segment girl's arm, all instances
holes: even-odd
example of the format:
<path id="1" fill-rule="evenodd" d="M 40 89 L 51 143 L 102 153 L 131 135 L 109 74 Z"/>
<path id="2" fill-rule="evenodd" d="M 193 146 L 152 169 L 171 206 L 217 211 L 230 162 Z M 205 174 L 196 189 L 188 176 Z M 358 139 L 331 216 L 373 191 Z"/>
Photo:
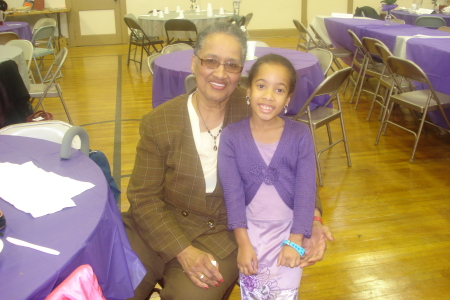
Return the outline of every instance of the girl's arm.
<path id="1" fill-rule="evenodd" d="M 277 260 L 277 266 L 284 266 L 292 268 L 297 267 L 300 265 L 301 261 L 301 257 L 299 253 L 292 247 L 288 245 L 284 245 L 281 250 Z M 295 234 L 291 233 L 289 237 L 289 240 L 302 248 L 302 244 L 304 235 L 302 234 Z"/>
<path id="2" fill-rule="evenodd" d="M 251 244 L 246 228 L 235 228 L 234 232 L 238 246 L 238 253 L 237 260 L 238 268 L 240 272 L 246 275 L 252 275 L 257 274 L 258 264 L 255 250 Z"/>

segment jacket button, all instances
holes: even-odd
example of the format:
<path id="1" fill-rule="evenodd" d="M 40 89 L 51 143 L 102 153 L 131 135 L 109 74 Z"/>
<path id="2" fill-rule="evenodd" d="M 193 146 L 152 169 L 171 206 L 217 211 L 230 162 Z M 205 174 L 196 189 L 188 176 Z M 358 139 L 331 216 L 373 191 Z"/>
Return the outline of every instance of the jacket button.
<path id="1" fill-rule="evenodd" d="M 214 228 L 214 221 L 210 220 L 208 220 L 207 223 L 208 227 L 212 228 L 213 226 Z"/>
<path id="2" fill-rule="evenodd" d="M 184 210 L 180 213 L 185 217 L 189 216 L 189 212 L 185 210 Z"/>

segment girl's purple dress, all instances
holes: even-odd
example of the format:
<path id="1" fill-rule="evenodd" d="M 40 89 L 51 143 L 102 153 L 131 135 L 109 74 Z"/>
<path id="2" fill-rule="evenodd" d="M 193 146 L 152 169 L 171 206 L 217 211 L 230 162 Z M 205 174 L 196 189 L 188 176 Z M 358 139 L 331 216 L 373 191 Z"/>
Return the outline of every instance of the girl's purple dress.
<path id="1" fill-rule="evenodd" d="M 293 217 L 293 211 L 284 202 L 278 194 L 274 186 L 263 183 L 251 202 L 246 208 L 248 234 L 251 242 L 256 252 L 258 263 L 258 274 L 249 276 L 240 273 L 240 286 L 242 299 L 249 300 L 249 299 L 268 300 L 278 299 L 283 300 L 297 300 L 302 271 L 301 267 L 291 268 L 282 266 L 276 267 L 278 256 L 282 248 L 280 246 L 283 241 L 289 238 Z M 265 144 L 255 141 L 260 153 L 268 166 L 279 143 Z"/>

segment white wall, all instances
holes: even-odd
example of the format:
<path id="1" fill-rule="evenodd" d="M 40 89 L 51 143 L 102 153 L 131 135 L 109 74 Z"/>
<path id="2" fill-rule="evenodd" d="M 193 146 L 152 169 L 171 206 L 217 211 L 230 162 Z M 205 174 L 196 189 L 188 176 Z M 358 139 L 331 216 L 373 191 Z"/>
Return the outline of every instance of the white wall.
<path id="1" fill-rule="evenodd" d="M 348 0 L 341 0 L 321 1 L 309 0 L 308 2 L 307 23 L 310 24 L 316 15 L 324 15 L 328 16 L 334 13 L 347 13 L 347 6 Z"/>

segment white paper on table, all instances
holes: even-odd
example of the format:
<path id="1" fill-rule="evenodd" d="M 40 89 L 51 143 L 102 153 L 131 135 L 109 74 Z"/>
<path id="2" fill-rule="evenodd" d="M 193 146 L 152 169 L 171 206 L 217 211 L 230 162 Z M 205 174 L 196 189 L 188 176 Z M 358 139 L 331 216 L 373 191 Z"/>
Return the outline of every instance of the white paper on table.
<path id="1" fill-rule="evenodd" d="M 76 206 L 72 198 L 93 187 L 94 183 L 84 182 L 61 176 L 54 173 L 45 171 L 37 167 L 32 162 L 28 162 L 21 165 L 9 163 L 0 163 L 0 180 L 1 184 L 0 197 L 20 210 L 30 214 L 35 218 L 62 210 L 63 208 Z"/>
<path id="2" fill-rule="evenodd" d="M 418 34 L 417 35 L 411 36 L 397 36 L 396 38 L 396 42 L 393 55 L 401 58 L 406 59 L 406 51 L 407 41 L 411 38 L 450 38 L 450 36 L 430 36 Z"/>
<path id="3" fill-rule="evenodd" d="M 340 18 L 353 18 L 353 14 L 337 13 L 333 13 L 332 12 L 331 17 Z"/>
<path id="4" fill-rule="evenodd" d="M 435 10 L 432 9 L 420 8 L 416 10 L 416 13 L 419 14 L 433 14 L 431 13 Z"/>

